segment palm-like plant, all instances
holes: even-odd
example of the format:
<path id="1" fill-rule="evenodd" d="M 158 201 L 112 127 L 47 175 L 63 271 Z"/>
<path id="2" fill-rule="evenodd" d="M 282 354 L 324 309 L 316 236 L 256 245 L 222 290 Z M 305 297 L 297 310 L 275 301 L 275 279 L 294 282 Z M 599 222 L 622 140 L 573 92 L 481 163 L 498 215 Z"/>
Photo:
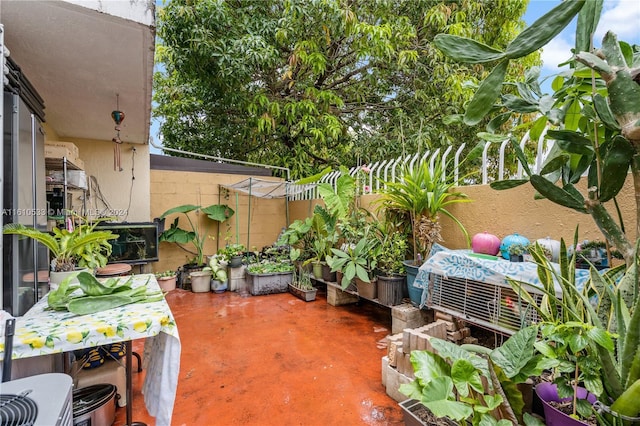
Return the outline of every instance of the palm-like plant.
<path id="1" fill-rule="evenodd" d="M 463 192 L 452 190 L 458 183 L 447 177 L 445 167 L 441 161 L 434 161 L 432 169 L 428 162 L 422 162 L 414 167 L 406 166 L 403 172 L 401 180 L 397 182 L 385 182 L 385 188 L 381 192 L 382 196 L 378 201 L 381 207 L 388 211 L 397 211 L 409 216 L 412 229 L 414 260 L 418 259 L 419 254 L 424 260 L 435 242 L 442 241 L 440 219 L 441 214 L 448 216 L 457 224 L 469 242 L 469 234 L 463 225 L 447 208 L 452 205 L 471 201 Z"/>
<path id="2" fill-rule="evenodd" d="M 52 272 L 64 272 L 73 271 L 76 266 L 90 268 L 103 267 L 107 262 L 113 246 L 108 241 L 119 237 L 110 231 L 94 230 L 100 220 L 89 222 L 82 218 L 76 217 L 80 223 L 71 230 L 54 228 L 52 233 L 45 232 L 16 223 L 6 224 L 3 229 L 3 234 L 14 234 L 30 238 L 44 245 L 49 249 L 52 260 Z"/>

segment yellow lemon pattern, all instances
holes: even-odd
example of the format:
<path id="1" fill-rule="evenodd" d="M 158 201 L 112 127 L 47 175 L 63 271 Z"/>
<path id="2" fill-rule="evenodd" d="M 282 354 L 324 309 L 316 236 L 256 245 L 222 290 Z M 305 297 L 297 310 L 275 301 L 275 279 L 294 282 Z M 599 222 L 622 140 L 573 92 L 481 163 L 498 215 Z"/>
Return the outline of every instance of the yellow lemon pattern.
<path id="1" fill-rule="evenodd" d="M 13 351 L 14 357 L 21 358 L 37 355 L 72 351 L 89 347 L 104 345 L 150 336 L 163 332 L 178 337 L 175 321 L 166 301 L 132 304 L 88 315 L 77 315 L 64 311 L 47 310 L 46 298 L 42 298 L 26 315 L 17 319 Z M 152 292 L 157 284 L 154 277 L 147 283 L 148 274 L 134 275 L 133 286 L 146 285 Z M 4 344 L 0 342 L 0 359 L 3 353 Z"/>

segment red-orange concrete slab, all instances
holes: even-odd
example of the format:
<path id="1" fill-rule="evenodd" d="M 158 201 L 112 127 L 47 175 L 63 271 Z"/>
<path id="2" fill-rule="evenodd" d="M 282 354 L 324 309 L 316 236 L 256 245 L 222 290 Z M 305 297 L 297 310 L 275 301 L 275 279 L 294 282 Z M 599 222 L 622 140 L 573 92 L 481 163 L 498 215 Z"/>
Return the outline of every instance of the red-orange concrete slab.
<path id="1" fill-rule="evenodd" d="M 242 297 L 235 293 L 194 293 L 178 289 L 166 295 L 177 322 L 182 345 L 181 364 L 172 425 L 403 425 L 402 414 L 396 402 L 387 395 L 381 383 L 381 358 L 387 351 L 376 344 L 392 331 L 390 310 L 370 303 L 337 307 L 327 305 L 324 292 L 314 302 L 304 302 L 287 293 L 261 296 Z M 155 420 L 147 414 L 140 390 L 145 373 L 133 373 L 133 420 L 155 425 Z M 126 424 L 125 408 L 118 408 L 115 425 Z M 135 341 L 134 350 L 143 353 L 143 341 Z"/>

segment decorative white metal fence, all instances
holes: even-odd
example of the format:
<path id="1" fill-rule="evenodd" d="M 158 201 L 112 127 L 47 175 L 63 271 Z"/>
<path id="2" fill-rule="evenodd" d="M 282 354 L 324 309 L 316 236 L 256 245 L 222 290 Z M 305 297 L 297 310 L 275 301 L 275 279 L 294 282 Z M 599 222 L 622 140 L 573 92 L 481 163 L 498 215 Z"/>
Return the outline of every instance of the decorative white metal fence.
<path id="1" fill-rule="evenodd" d="M 429 161 L 429 165 L 432 170 L 436 159 L 440 158 L 442 165 L 450 165 L 449 158 L 453 151 L 453 146 L 449 146 L 443 151 L 439 148 L 421 153 L 417 153 L 369 164 L 365 164 L 349 169 L 349 174 L 353 176 L 363 169 L 368 170 L 367 179 L 359 181 L 359 193 L 364 195 L 374 193 L 382 189 L 386 182 L 395 182 L 401 179 L 402 171 L 405 167 L 412 168 Z M 462 186 L 470 184 L 479 184 L 486 185 L 493 181 L 511 178 L 522 178 L 523 168 L 521 164 L 514 159 L 517 164 L 507 164 L 507 149 L 509 145 L 509 138 L 501 142 L 485 142 L 481 158 L 481 164 L 479 172 L 480 179 L 471 181 L 460 178 L 461 155 L 466 147 L 466 143 L 461 144 L 453 154 L 453 178 Z M 546 127 L 532 149 L 535 160 L 529 166 L 533 173 L 537 173 L 541 170 L 545 160 L 554 142 L 545 139 Z M 298 185 L 289 183 L 289 200 L 306 200 L 319 198 L 316 185 Z M 341 174 L 340 170 L 335 170 L 321 177 L 319 182 L 328 183 L 335 189 L 337 180 Z M 518 144 L 525 153 L 527 146 L 532 146 L 528 131 Z M 516 169 L 515 174 L 507 171 Z M 445 169 L 444 176 L 450 176 Z"/>

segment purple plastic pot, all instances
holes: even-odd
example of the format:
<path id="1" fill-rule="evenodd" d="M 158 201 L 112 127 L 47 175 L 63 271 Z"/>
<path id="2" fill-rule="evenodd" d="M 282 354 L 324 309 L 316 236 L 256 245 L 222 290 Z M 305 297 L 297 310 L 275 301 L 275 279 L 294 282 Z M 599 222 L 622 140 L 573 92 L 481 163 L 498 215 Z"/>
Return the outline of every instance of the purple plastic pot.
<path id="1" fill-rule="evenodd" d="M 548 426 L 578 426 L 587 424 L 572 418 L 549 404 L 549 402 L 563 402 L 570 401 L 572 398 L 559 398 L 557 391 L 557 387 L 555 384 L 547 382 L 543 382 L 536 385 L 535 390 L 536 393 L 542 402 L 545 416 L 545 424 Z M 597 399 L 595 395 L 591 394 L 584 388 L 579 387 L 576 389 L 579 399 L 585 399 L 593 404 Z"/>

